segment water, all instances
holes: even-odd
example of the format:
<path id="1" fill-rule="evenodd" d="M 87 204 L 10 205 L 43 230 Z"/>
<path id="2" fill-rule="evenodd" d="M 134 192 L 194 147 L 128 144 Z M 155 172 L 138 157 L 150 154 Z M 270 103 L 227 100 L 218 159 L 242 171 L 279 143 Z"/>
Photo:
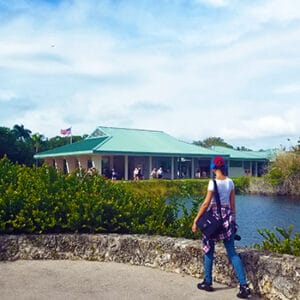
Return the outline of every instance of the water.
<path id="1" fill-rule="evenodd" d="M 274 226 L 286 228 L 286 231 L 291 223 L 294 226 L 293 233 L 300 232 L 300 199 L 293 199 L 285 197 L 276 197 L 252 195 L 236 195 L 236 208 L 237 214 L 236 221 L 239 226 L 237 233 L 241 236 L 241 240 L 236 242 L 236 246 L 251 246 L 256 243 L 260 243 L 263 241 L 263 237 L 258 233 L 257 229 L 261 229 L 266 228 L 276 233 L 277 237 L 282 237 L 274 228 Z M 191 204 L 191 199 L 187 199 L 186 204 L 187 208 L 189 208 Z"/>
<path id="2" fill-rule="evenodd" d="M 257 231 L 257 229 L 267 228 L 275 232 L 280 238 L 281 236 L 274 228 L 274 226 L 283 227 L 287 229 L 291 223 L 294 227 L 293 233 L 300 232 L 300 199 L 292 199 L 285 197 L 275 197 L 251 195 L 237 195 L 236 200 L 237 222 L 239 226 L 238 233 L 242 238 L 241 241 L 236 242 L 236 246 L 250 246 L 256 243 L 262 243 L 263 238 Z"/>

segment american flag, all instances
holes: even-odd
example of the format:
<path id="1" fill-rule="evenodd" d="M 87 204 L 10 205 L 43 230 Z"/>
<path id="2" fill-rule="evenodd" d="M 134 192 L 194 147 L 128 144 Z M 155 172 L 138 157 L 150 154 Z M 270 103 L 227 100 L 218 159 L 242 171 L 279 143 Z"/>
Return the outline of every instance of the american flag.
<path id="1" fill-rule="evenodd" d="M 71 135 L 71 128 L 66 128 L 68 129 L 61 129 L 60 132 L 62 135 Z"/>

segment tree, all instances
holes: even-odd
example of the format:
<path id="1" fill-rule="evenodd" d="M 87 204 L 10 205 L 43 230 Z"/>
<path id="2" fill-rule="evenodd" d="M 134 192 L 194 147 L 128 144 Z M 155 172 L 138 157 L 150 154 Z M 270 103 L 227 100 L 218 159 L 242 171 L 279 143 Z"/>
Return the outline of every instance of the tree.
<path id="1" fill-rule="evenodd" d="M 209 137 L 201 141 L 194 141 L 193 144 L 207 148 L 209 148 L 213 146 L 220 146 L 233 149 L 234 147 L 231 145 L 225 142 L 222 138 L 218 137 Z"/>
<path id="2" fill-rule="evenodd" d="M 42 144 L 42 149 L 39 150 L 41 151 L 45 151 L 59 147 L 66 145 L 70 143 L 70 139 L 71 138 L 67 137 L 56 136 L 49 139 L 45 139 Z M 85 136 L 72 136 L 72 139 L 73 143 L 80 141 L 87 137 L 87 135 L 83 135 Z"/>
<path id="3" fill-rule="evenodd" d="M 0 127 L 0 158 L 7 156 L 9 160 L 13 162 L 17 162 L 20 164 L 24 164 L 31 167 L 34 163 L 34 159 L 33 157 L 35 153 L 45 151 L 68 144 L 69 144 L 69 137 L 63 137 L 57 136 L 50 139 L 45 138 L 44 134 L 37 133 L 31 134 L 31 130 L 25 128 L 24 125 L 19 125 L 15 124 L 12 130 L 6 127 Z M 87 134 L 82 136 L 73 136 L 73 142 L 81 141 L 87 137 Z M 37 166 L 39 164 L 36 162 Z"/>
<path id="4" fill-rule="evenodd" d="M 38 133 L 34 133 L 31 137 L 35 151 L 36 154 L 39 150 L 42 144 L 45 139 L 44 135 Z"/>
<path id="5" fill-rule="evenodd" d="M 33 164 L 33 156 L 34 152 L 32 142 L 31 144 L 31 139 L 25 141 L 24 139 L 16 139 L 16 132 L 5 127 L 0 127 L 0 157 L 6 156 L 13 162 L 17 162 L 21 164 L 25 164 L 29 166 Z"/>
<path id="6" fill-rule="evenodd" d="M 242 151 L 252 151 L 252 150 L 244 146 L 239 146 L 235 149 L 237 150 Z M 261 151 L 263 151 L 262 149 Z"/>
<path id="7" fill-rule="evenodd" d="M 15 124 L 17 125 L 14 125 L 13 130 L 12 130 L 15 135 L 17 140 L 21 140 L 24 141 L 28 139 L 30 139 L 31 135 L 32 132 L 28 129 L 24 128 L 24 126 L 23 124 L 19 125 Z"/>
<path id="8" fill-rule="evenodd" d="M 9 128 L 4 127 L 0 127 L 0 158 L 4 157 L 6 155 L 10 160 L 15 161 L 17 157 L 17 152 L 16 141 L 15 136 Z"/>

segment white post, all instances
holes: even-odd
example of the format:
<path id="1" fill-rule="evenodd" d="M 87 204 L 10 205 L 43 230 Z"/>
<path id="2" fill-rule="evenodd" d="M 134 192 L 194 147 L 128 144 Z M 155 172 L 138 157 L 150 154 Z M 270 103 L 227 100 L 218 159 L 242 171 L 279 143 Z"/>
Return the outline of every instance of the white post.
<path id="1" fill-rule="evenodd" d="M 152 156 L 149 156 L 149 179 L 151 176 L 150 175 L 152 171 Z"/>
<path id="2" fill-rule="evenodd" d="M 102 156 L 100 155 L 96 155 L 98 156 L 93 156 L 93 165 L 97 170 L 100 175 L 102 174 Z"/>
<path id="3" fill-rule="evenodd" d="M 195 176 L 195 165 L 194 158 L 192 158 L 191 165 L 191 178 L 194 178 Z"/>
<path id="4" fill-rule="evenodd" d="M 174 157 L 171 157 L 171 179 L 174 179 Z"/>
<path id="5" fill-rule="evenodd" d="M 124 169 L 124 174 L 125 172 L 124 176 L 125 174 L 124 179 L 127 180 L 128 180 L 128 155 L 125 155 L 124 160 L 124 166 L 125 164 Z"/>
<path id="6" fill-rule="evenodd" d="M 69 164 L 68 159 L 65 159 L 66 163 L 67 174 L 71 173 L 70 172 L 70 168 Z"/>
<path id="7" fill-rule="evenodd" d="M 228 176 L 230 177 L 230 160 L 228 160 L 227 167 Z"/>

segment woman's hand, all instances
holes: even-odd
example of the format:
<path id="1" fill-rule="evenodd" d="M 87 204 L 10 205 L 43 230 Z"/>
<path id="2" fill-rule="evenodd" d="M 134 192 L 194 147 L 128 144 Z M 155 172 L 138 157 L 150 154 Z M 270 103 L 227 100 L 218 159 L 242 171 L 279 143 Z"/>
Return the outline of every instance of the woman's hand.
<path id="1" fill-rule="evenodd" d="M 197 232 L 197 226 L 195 221 L 192 226 L 192 232 L 195 233 Z"/>

